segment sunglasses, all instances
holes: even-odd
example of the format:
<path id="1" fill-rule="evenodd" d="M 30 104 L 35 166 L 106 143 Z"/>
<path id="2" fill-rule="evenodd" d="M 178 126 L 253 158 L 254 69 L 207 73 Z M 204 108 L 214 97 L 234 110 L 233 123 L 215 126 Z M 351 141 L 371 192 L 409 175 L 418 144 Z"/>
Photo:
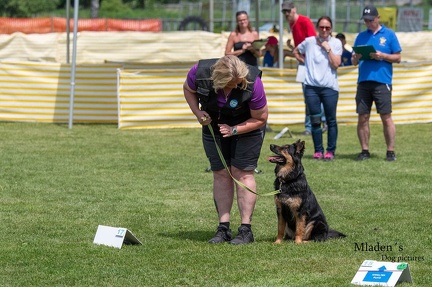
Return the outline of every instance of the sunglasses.
<path id="1" fill-rule="evenodd" d="M 327 31 L 325 30 L 330 31 L 331 29 L 331 27 L 329 26 L 319 26 L 319 29 L 323 31 Z"/>
<path id="2" fill-rule="evenodd" d="M 281 11 L 283 13 L 281 14 L 291 13 L 291 9 L 287 9 L 289 10 L 285 9 Z"/>

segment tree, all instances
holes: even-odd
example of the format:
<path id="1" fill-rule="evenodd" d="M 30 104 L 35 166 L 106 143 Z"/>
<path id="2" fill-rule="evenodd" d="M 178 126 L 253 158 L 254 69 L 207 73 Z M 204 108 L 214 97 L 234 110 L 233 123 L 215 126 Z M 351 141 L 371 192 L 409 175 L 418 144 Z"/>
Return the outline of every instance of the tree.
<path id="1" fill-rule="evenodd" d="M 3 13 L 2 12 L 3 16 L 10 17 L 33 17 L 39 13 L 44 12 L 48 12 L 53 11 L 57 8 L 61 1 L 62 0 L 49 0 L 51 1 L 43 0 L 0 0 L 0 9 Z"/>

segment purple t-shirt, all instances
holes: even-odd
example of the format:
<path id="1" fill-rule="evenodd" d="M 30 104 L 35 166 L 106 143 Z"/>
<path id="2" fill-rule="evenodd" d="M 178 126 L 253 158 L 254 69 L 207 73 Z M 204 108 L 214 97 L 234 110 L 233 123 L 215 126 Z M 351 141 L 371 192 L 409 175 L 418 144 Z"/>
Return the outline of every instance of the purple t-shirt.
<path id="1" fill-rule="evenodd" d="M 249 107 L 252 110 L 258 110 L 263 108 L 267 104 L 266 97 L 262 81 L 258 76 L 255 81 L 251 99 L 250 98 Z M 188 73 L 186 81 L 189 88 L 195 91 L 198 89 L 195 85 L 195 81 L 198 64 L 195 64 Z M 218 90 L 217 92 L 218 98 L 217 96 L 218 106 L 223 107 L 226 103 L 226 98 L 222 90 Z"/>

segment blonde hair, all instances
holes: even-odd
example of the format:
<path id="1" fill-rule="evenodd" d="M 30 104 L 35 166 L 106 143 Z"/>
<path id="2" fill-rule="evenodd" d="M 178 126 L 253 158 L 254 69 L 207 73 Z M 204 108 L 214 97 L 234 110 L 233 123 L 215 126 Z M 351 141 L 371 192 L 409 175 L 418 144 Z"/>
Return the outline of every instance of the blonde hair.
<path id="1" fill-rule="evenodd" d="M 230 81 L 237 79 L 241 79 L 242 81 L 240 87 L 244 91 L 249 83 L 246 78 L 249 73 L 249 70 L 246 64 L 240 60 L 237 56 L 231 55 L 226 55 L 218 60 L 211 68 L 212 70 L 212 74 L 211 78 L 213 81 L 213 86 L 216 91 L 225 88 Z"/>

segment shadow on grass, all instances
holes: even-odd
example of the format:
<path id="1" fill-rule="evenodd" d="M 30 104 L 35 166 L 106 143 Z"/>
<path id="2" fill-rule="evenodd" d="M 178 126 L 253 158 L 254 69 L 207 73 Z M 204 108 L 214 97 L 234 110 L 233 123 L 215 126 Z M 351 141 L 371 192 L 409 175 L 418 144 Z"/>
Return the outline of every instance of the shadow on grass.
<path id="1" fill-rule="evenodd" d="M 181 231 L 173 233 L 164 233 L 158 234 L 161 236 L 173 238 L 175 239 L 188 240 L 200 242 L 206 242 L 215 235 L 213 231 L 193 230 L 189 230 L 191 231 Z"/>
<path id="2" fill-rule="evenodd" d="M 193 241 L 200 242 L 206 242 L 212 238 L 214 236 L 215 232 L 211 231 L 193 230 L 189 230 L 191 231 L 182 231 L 175 233 L 164 233 L 158 234 L 161 236 L 168 237 L 176 239 Z M 259 238 L 255 237 L 255 242 L 264 243 L 273 243 L 275 240 L 275 236 L 269 236 L 271 235 L 263 237 L 261 235 Z M 236 232 L 233 231 L 233 238 L 235 237 L 236 233 Z"/>
<path id="3" fill-rule="evenodd" d="M 338 153 L 336 150 L 336 153 L 335 160 L 339 159 L 350 160 L 353 162 L 366 162 L 370 160 L 377 161 L 375 160 L 380 160 L 385 161 L 385 154 L 383 154 L 371 153 L 371 158 L 366 160 L 360 161 L 355 160 L 360 152 L 352 153 L 348 154 L 344 153 Z M 303 160 L 304 160 L 317 161 L 311 157 L 313 156 L 311 155 L 307 155 L 309 154 L 305 155 L 304 154 Z"/>

